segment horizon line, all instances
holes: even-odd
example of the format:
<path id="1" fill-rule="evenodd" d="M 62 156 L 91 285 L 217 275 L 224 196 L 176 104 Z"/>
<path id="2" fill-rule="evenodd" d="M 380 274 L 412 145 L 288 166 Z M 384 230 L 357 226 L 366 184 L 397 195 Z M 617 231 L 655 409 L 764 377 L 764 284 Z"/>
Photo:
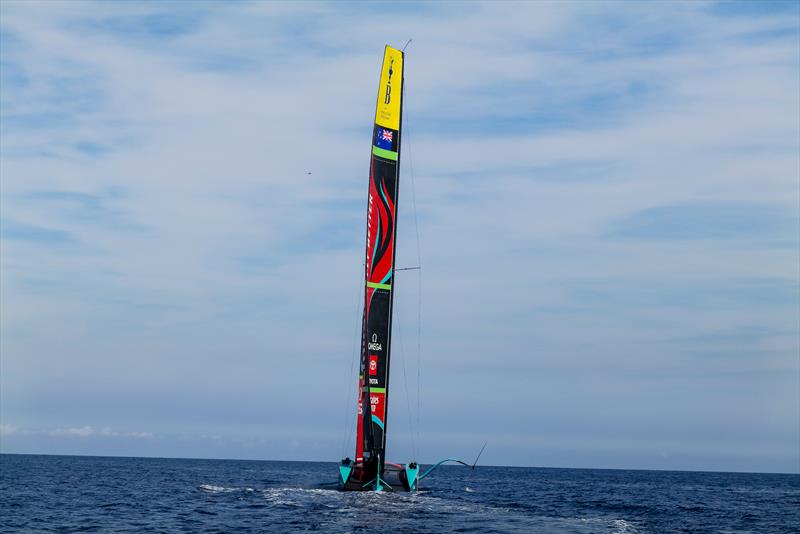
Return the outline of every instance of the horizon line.
<path id="1" fill-rule="evenodd" d="M 797 472 L 769 471 L 736 471 L 714 470 L 685 470 L 675 469 L 600 467 L 574 467 L 519 465 L 501 465 L 477 464 L 474 468 L 481 467 L 523 469 L 551 469 L 574 470 L 621 471 L 635 471 L 673 473 L 700 473 L 774 475 L 800 476 L 800 468 Z M 94 458 L 120 458 L 141 459 L 184 460 L 232 461 L 253 462 L 313 463 L 329 463 L 336 464 L 337 460 L 282 460 L 238 458 L 188 457 L 166 456 L 137 456 L 90 454 L 72 454 L 0 452 L 0 456 L 42 456 L 65 457 Z M 416 462 L 422 465 L 432 465 L 437 462 Z M 443 467 L 459 468 L 459 466 L 445 466 Z"/>

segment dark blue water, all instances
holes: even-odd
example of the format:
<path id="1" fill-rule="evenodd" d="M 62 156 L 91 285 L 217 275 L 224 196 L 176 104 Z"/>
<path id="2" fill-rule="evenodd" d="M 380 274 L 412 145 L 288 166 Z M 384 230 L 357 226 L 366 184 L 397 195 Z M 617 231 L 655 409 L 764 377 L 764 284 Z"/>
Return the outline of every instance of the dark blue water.
<path id="1" fill-rule="evenodd" d="M 341 493 L 320 484 L 335 481 L 336 463 L 323 463 L 14 455 L 0 455 L 0 528 L 3 532 L 26 531 L 254 531 L 277 532 L 316 531 L 351 532 L 620 532 L 797 532 L 800 527 L 800 475 L 487 467 L 479 467 L 474 471 L 461 467 L 443 467 L 425 480 L 421 492 L 414 494 Z"/>

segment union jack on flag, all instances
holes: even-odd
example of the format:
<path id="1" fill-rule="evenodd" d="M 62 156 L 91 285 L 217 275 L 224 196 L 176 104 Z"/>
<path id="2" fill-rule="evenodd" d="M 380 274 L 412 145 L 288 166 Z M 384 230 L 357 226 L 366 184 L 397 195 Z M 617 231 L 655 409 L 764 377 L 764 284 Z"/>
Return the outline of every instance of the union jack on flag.
<path id="1" fill-rule="evenodd" d="M 392 151 L 396 150 L 393 143 L 394 131 L 384 128 L 376 126 L 375 132 L 374 145 L 379 148 L 387 150 Z"/>

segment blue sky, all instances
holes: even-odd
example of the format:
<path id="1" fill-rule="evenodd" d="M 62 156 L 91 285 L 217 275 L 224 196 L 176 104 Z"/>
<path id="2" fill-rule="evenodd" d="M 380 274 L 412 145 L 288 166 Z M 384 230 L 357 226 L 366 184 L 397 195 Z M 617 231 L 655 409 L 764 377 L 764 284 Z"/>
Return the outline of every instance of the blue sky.
<path id="1" fill-rule="evenodd" d="M 487 438 L 486 463 L 508 465 L 800 472 L 800 3 L 744 3 L 418 3 L 391 8 L 360 3 L 2 2 L 0 16 L 0 450 L 10 452 L 329 460 L 352 454 L 353 364 L 365 222 L 365 192 L 377 74 L 383 44 L 409 45 L 397 265 L 423 268 L 398 274 L 389 448 L 395 461 L 472 455 Z M 418 258 L 412 197 L 416 199 L 421 254 Z M 422 322 L 417 329 L 421 280 Z"/>

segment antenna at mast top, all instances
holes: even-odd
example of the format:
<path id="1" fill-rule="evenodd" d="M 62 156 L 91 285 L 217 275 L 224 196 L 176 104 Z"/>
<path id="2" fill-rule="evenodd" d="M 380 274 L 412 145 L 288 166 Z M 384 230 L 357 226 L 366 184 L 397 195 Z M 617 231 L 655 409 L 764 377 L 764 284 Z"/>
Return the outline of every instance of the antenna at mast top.
<path id="1" fill-rule="evenodd" d="M 401 52 L 405 53 L 405 50 L 407 47 L 412 41 L 412 39 L 409 39 L 402 49 Z"/>

